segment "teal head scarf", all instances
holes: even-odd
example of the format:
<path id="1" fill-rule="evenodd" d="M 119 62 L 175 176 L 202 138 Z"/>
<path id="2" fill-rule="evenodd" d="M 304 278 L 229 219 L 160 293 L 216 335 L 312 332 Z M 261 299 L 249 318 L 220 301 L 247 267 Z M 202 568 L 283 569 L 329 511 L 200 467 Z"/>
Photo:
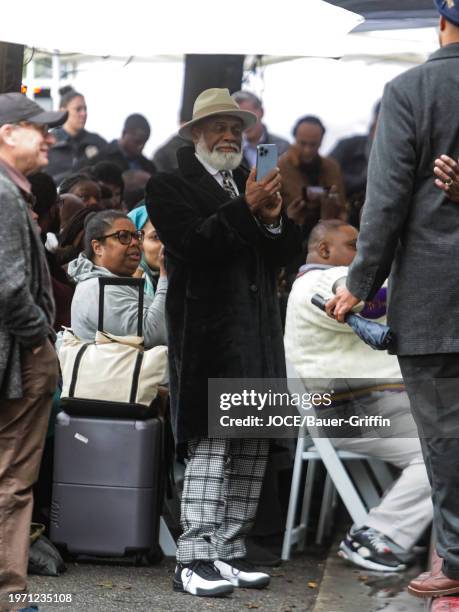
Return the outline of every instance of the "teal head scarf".
<path id="1" fill-rule="evenodd" d="M 128 216 L 134 224 L 137 230 L 143 229 L 144 226 L 149 219 L 147 210 L 145 205 L 140 205 L 133 209 L 128 214 Z M 142 256 L 140 266 L 145 271 L 145 294 L 149 295 L 153 297 L 155 293 L 153 281 L 154 276 L 143 255 Z"/>

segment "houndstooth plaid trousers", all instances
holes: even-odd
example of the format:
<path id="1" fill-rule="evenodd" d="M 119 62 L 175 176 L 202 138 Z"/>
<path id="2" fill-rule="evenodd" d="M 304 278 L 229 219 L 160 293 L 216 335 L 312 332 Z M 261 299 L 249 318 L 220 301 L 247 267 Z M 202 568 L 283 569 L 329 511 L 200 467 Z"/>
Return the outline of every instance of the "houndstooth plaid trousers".
<path id="1" fill-rule="evenodd" d="M 254 522 L 269 451 L 269 439 L 234 439 L 206 438 L 188 442 L 189 459 L 185 472 L 181 508 L 181 523 L 183 532 L 178 541 L 177 561 L 186 564 L 198 559 L 205 560 L 226 560 L 244 557 L 246 552 L 244 539 Z"/>

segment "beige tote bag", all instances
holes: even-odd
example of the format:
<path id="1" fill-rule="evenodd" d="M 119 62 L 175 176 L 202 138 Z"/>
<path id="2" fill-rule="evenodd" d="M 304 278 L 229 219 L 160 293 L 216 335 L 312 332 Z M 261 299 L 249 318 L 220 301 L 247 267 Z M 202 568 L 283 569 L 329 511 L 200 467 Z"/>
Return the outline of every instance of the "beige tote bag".
<path id="1" fill-rule="evenodd" d="M 99 279 L 99 314 L 98 329 L 94 342 L 83 342 L 69 328 L 64 331 L 59 356 L 63 381 L 61 400 L 91 400 L 118 403 L 125 403 L 149 406 L 158 394 L 158 386 L 168 384 L 167 346 L 158 346 L 147 350 L 143 349 L 142 323 L 143 319 L 143 293 L 144 279 L 108 277 Z M 104 287 L 114 284 L 139 286 L 138 336 L 117 336 L 103 331 Z"/>

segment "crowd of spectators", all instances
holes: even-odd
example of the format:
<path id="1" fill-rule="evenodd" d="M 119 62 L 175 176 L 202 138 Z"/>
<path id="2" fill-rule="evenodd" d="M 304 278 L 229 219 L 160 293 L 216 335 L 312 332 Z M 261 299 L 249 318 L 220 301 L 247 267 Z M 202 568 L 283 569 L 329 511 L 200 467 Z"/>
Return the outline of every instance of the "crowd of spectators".
<path id="1" fill-rule="evenodd" d="M 99 135 L 85 131 L 87 112 L 84 96 L 70 88 L 63 89 L 60 107 L 68 112 L 67 121 L 54 131 L 57 142 L 49 152 L 49 167 L 31 177 L 32 189 L 36 199 L 35 209 L 52 277 L 52 285 L 57 308 L 54 330 L 69 327 L 83 340 L 93 340 L 97 327 L 98 297 L 98 278 L 102 276 L 136 276 L 145 278 L 144 326 L 145 342 L 148 347 L 167 343 L 164 313 L 167 279 L 162 245 L 144 204 L 145 186 L 152 176 L 153 185 L 157 172 L 173 172 L 177 166 L 177 151 L 191 142 L 180 134 L 175 135 L 148 160 L 142 152 L 150 134 L 150 125 L 141 114 L 132 114 L 125 120 L 120 137 L 107 144 Z M 359 223 L 359 209 L 362 205 L 368 157 L 377 117 L 376 113 L 368 136 L 356 136 L 337 144 L 332 157 L 321 156 L 320 149 L 326 128 L 319 117 L 307 114 L 295 121 L 292 128 L 292 143 L 274 134 L 263 121 L 264 111 L 262 101 L 250 91 L 238 91 L 232 96 L 241 109 L 252 112 L 258 120 L 244 132 L 242 144 L 243 165 L 249 169 L 256 165 L 257 144 L 268 143 L 277 145 L 282 182 L 281 194 L 288 216 L 302 229 L 303 252 L 290 260 L 279 276 L 279 293 L 284 319 L 288 295 L 299 268 L 305 261 L 310 234 L 319 221 L 338 219 L 340 223 Z M 107 287 L 105 327 L 108 332 L 120 335 L 135 333 L 137 290 L 127 286 Z"/>
<path id="2" fill-rule="evenodd" d="M 151 176 L 154 186 L 156 172 L 173 172 L 177 166 L 177 150 L 190 142 L 180 134 L 175 135 L 148 160 L 141 152 L 150 135 L 150 127 L 143 115 L 133 114 L 126 119 L 119 138 L 108 144 L 98 136 L 84 130 L 87 113 L 83 95 L 66 89 L 60 106 L 70 113 L 66 123 L 56 130 L 57 143 L 50 153 L 50 165 L 45 173 L 37 173 L 31 180 L 36 199 L 36 211 L 52 275 L 53 291 L 57 303 L 56 332 L 62 325 L 71 326 L 79 338 L 93 340 L 97 327 L 98 291 L 97 279 L 101 276 L 136 276 L 145 278 L 144 334 L 147 347 L 166 343 L 164 307 L 167 284 L 163 248 L 143 202 L 145 187 Z M 283 205 L 289 217 L 302 229 L 303 252 L 289 261 L 280 277 L 279 294 L 285 319 L 286 302 L 294 280 L 308 257 L 308 263 L 314 270 L 317 263 L 338 266 L 342 260 L 335 253 L 330 260 L 313 258 L 324 245 L 316 236 L 335 233 L 333 224 L 326 233 L 324 223 L 331 223 L 357 233 L 365 191 L 367 163 L 378 116 L 379 104 L 375 109 L 368 135 L 352 136 L 337 143 L 330 156 L 322 156 L 320 151 L 326 127 L 318 116 L 306 115 L 293 122 L 291 143 L 271 133 L 263 121 L 264 111 L 262 101 L 251 92 L 239 91 L 232 96 L 241 109 L 252 112 L 258 120 L 244 132 L 242 143 L 243 163 L 249 169 L 256 165 L 257 145 L 263 143 L 277 144 L 282 182 Z M 105 331 L 121 335 L 135 332 L 136 290 L 130 287 L 117 286 L 107 288 Z M 312 355 L 302 350 L 302 333 L 313 336 L 313 330 L 306 328 L 300 332 L 301 310 L 293 314 L 300 290 L 299 281 L 294 286 L 286 332 L 287 354 L 295 350 L 293 361 L 300 369 Z M 398 468 L 415 470 L 421 453 L 417 445 L 400 459 L 394 450 L 389 458 Z M 404 564 L 390 554 L 378 553 L 376 549 L 369 563 L 398 569 Z M 349 353 L 350 364 L 364 350 L 359 340 L 342 334 L 342 344 Z M 395 533 L 394 540 L 411 547 L 416 539 L 413 533 L 408 539 Z M 376 377 L 384 376 L 381 359 L 372 359 Z M 338 339 L 337 332 L 345 330 L 340 325 L 330 323 L 324 327 Z M 394 533 L 387 530 L 374 536 L 376 544 Z M 406 522 L 418 520 L 419 513 L 413 510 Z M 430 516 L 426 506 L 421 523 L 428 523 Z M 358 553 L 347 553 L 349 557 L 359 560 Z M 58 181 L 57 190 L 49 173 Z M 403 483 L 394 492 L 395 499 Z M 420 486 L 417 495 L 424 495 Z"/>
<path id="3" fill-rule="evenodd" d="M 60 108 L 67 113 L 65 123 L 53 130 L 55 141 L 49 152 L 49 166 L 30 176 L 34 215 L 45 250 L 56 308 L 53 324 L 56 333 L 64 326 L 70 327 L 81 340 L 94 341 L 98 319 L 98 278 L 103 277 L 137 277 L 145 279 L 143 326 L 146 348 L 167 344 L 165 307 L 168 284 L 163 246 L 145 205 L 145 190 L 147 185 L 149 211 L 155 209 L 154 196 L 164 180 L 163 172 L 176 172 L 178 150 L 191 143 L 183 133 L 175 135 L 148 160 L 142 152 L 150 136 L 150 125 L 144 116 L 135 113 L 126 118 L 119 137 L 108 144 L 99 134 L 86 131 L 87 110 L 84 96 L 69 87 L 62 91 Z M 288 308 L 285 341 L 288 356 L 305 378 L 329 375 L 335 364 L 328 346 L 348 362 L 350 367 L 339 375 L 354 378 L 355 362 L 366 363 L 368 376 L 387 378 L 400 375 L 395 357 L 374 354 L 346 329 L 309 305 L 311 295 L 318 286 L 330 296 L 335 282 L 346 275 L 346 268 L 353 260 L 345 254 L 354 251 L 366 187 L 367 164 L 378 118 L 379 105 L 375 109 L 368 135 L 352 136 L 336 144 L 329 157 L 320 153 L 326 127 L 319 117 L 306 114 L 292 123 L 292 143 L 271 133 L 263 121 L 264 111 L 262 101 L 251 92 L 239 91 L 232 96 L 242 110 L 251 112 L 257 118 L 242 136 L 242 166 L 249 170 L 256 165 L 257 144 L 270 143 L 277 145 L 281 183 L 282 210 L 301 230 L 303 252 L 292 256 L 279 274 L 278 298 L 286 301 L 292 289 Z M 408 553 L 431 519 L 428 483 L 414 424 L 410 424 L 399 447 L 389 442 L 358 447 L 343 439 L 335 439 L 335 446 L 365 452 L 388 461 L 401 471 L 400 479 L 379 507 L 372 510 L 368 523 L 363 530 L 350 532 L 341 547 L 343 556 L 363 567 L 393 571 L 404 569 Z M 118 335 L 136 334 L 138 291 L 130 286 L 119 285 L 108 287 L 105 306 L 105 331 Z M 369 394 L 374 401 L 383 399 L 399 417 L 409 412 L 406 395 L 401 388 L 395 394 L 380 386 Z M 239 195 L 237 182 L 226 184 L 224 179 L 220 186 Z M 438 178 L 452 160 L 438 161 L 436 172 Z M 174 217 L 164 210 L 170 232 L 174 232 Z M 405 517 L 395 524 L 389 519 L 394 512 Z M 178 202 L 175 192 L 171 197 L 171 210 Z M 198 163 L 193 153 L 190 168 Z M 184 245 L 177 239 L 177 253 Z M 316 370 L 319 363 L 325 364 L 323 371 Z M 384 322 L 385 308 L 378 318 Z M 202 388 L 202 402 L 207 390 Z M 450 192 L 455 193 L 456 182 Z"/>
<path id="4" fill-rule="evenodd" d="M 137 113 L 129 114 L 122 127 L 120 137 L 108 143 L 100 136 L 85 129 L 88 113 L 84 96 L 70 87 L 63 87 L 61 91 L 60 109 L 68 113 L 66 123 L 52 131 L 57 141 L 49 152 L 49 164 L 44 172 L 37 173 L 31 180 L 36 200 L 36 211 L 52 274 L 54 294 L 57 304 L 56 330 L 71 325 L 70 306 L 75 288 L 75 262 L 67 269 L 72 260 L 85 257 L 85 227 L 95 212 L 113 209 L 128 214 L 139 230 L 145 225 L 144 254 L 149 243 L 148 235 L 155 234 L 157 245 L 161 245 L 142 205 L 147 181 L 158 172 L 170 172 L 177 168 L 177 150 L 188 144 L 188 140 L 177 134 L 155 152 L 151 161 L 141 153 L 150 136 L 151 128 L 146 118 Z M 358 227 L 358 210 L 364 201 L 355 197 L 355 193 L 362 195 L 374 121 L 369 136 L 351 137 L 351 143 L 358 139 L 360 155 L 355 146 L 337 143 L 335 158 L 321 156 L 319 151 L 326 128 L 318 117 L 307 115 L 297 120 L 292 127 L 293 143 L 272 133 L 263 121 L 264 111 L 262 101 L 250 91 L 239 91 L 232 95 L 240 108 L 256 114 L 257 122 L 243 133 L 243 164 L 249 169 L 256 164 L 256 146 L 261 143 L 276 144 L 283 181 L 282 190 L 283 202 L 291 218 L 302 227 L 304 253 L 295 258 L 286 266 L 287 294 L 282 293 L 285 301 L 299 266 L 304 262 L 309 232 L 320 219 L 348 219 Z M 154 293 L 145 253 L 139 267 L 146 279 L 147 292 Z M 345 196 L 348 188 L 352 201 Z M 156 261 L 154 268 L 159 272 L 159 265 Z"/>

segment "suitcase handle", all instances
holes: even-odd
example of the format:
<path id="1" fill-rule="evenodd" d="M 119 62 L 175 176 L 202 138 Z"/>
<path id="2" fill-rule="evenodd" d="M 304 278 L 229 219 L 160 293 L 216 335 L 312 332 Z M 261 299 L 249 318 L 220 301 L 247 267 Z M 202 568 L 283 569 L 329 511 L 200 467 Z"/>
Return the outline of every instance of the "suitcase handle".
<path id="1" fill-rule="evenodd" d="M 104 304 L 104 300 L 105 286 L 110 285 L 131 286 L 138 287 L 139 293 L 138 316 L 137 334 L 140 338 L 143 334 L 143 312 L 144 292 L 145 278 L 113 277 L 99 277 L 99 302 L 98 325 L 98 331 L 103 332 Z"/>

